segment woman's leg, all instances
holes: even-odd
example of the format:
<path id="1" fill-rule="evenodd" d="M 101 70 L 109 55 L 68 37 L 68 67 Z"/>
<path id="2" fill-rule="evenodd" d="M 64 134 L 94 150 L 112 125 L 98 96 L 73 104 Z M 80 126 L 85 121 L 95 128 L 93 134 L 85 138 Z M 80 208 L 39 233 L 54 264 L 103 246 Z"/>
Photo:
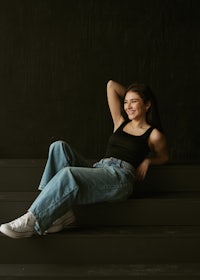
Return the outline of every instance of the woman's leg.
<path id="1" fill-rule="evenodd" d="M 89 163 L 79 154 L 73 149 L 72 149 L 70 145 L 63 141 L 56 141 L 50 145 L 48 158 L 41 180 L 39 186 L 39 190 L 43 190 L 50 180 L 61 170 L 65 167 L 71 166 L 84 167 L 89 167 Z"/>
<path id="2" fill-rule="evenodd" d="M 60 140 L 61 141 L 56 141 L 50 145 L 48 158 L 39 186 L 39 190 L 43 190 L 50 180 L 61 170 L 65 167 L 73 166 L 82 167 L 89 167 L 89 165 L 88 161 L 72 148 L 69 144 L 65 142 Z M 49 234 L 51 232 L 56 232 L 61 230 L 66 227 L 72 223 L 74 223 L 76 218 L 72 210 L 69 210 L 62 216 L 58 219 L 54 221 L 50 228 L 48 230 Z"/>
<path id="3" fill-rule="evenodd" d="M 38 234 L 43 234 L 53 222 L 69 210 L 73 204 L 88 204 L 109 201 L 121 201 L 127 199 L 132 192 L 134 177 L 131 172 L 125 172 L 118 162 L 114 163 L 111 165 L 100 165 L 96 168 L 70 167 L 65 167 L 54 176 L 49 182 L 31 206 L 28 213 L 35 217 L 34 225 Z M 30 222 L 23 223 L 19 218 L 11 228 L 10 224 L 13 222 L 1 226 L 2 232 L 8 235 L 6 232 L 11 232 L 12 236 L 16 230 L 17 236 L 26 237 L 27 235 L 27 230 L 31 230 L 26 225 Z M 20 226 L 20 233 L 16 225 L 24 224 Z M 31 217 L 31 224 L 32 222 L 32 216 Z"/>
<path id="4" fill-rule="evenodd" d="M 68 166 L 89 166 L 88 162 L 79 154 L 72 149 L 66 142 L 62 141 L 56 141 L 50 145 L 48 158 L 43 174 L 39 187 L 39 190 L 43 191 L 45 187 L 57 173 L 64 168 Z M 29 211 L 28 213 L 17 219 L 9 223 L 1 225 L 0 231 L 9 236 L 15 238 L 27 237 L 31 236 L 34 232 L 33 226 L 35 223 L 35 218 Z M 63 229 L 67 225 L 72 223 L 75 221 L 75 217 L 73 211 L 69 210 L 58 220 L 52 221 L 52 225 L 48 232 L 56 232 Z M 26 227 L 26 232 L 24 231 L 24 227 Z"/>
<path id="5" fill-rule="evenodd" d="M 110 167 L 96 168 L 68 167 L 63 169 L 55 175 L 31 206 L 29 210 L 36 218 L 37 222 L 35 228 L 39 234 L 43 234 L 55 220 L 62 216 L 65 213 L 75 204 L 89 204 L 107 201 L 118 201 L 127 199 L 132 191 L 133 184 L 132 178 L 127 181 L 127 175 L 118 167 L 108 166 Z"/>

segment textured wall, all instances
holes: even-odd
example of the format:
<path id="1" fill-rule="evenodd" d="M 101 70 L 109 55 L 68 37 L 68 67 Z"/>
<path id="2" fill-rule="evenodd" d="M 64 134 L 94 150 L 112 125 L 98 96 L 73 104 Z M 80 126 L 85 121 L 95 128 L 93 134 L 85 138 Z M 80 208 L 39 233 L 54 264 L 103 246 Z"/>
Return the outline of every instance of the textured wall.
<path id="1" fill-rule="evenodd" d="M 0 0 L 0 92 L 1 96 L 0 109 L 0 129 L 1 133 L 0 148 L 0 158 L 35 158 L 46 157 L 48 146 L 52 139 L 63 138 L 70 142 L 85 155 L 90 158 L 102 157 L 106 146 L 107 139 L 112 129 L 112 125 L 106 102 L 105 91 L 107 81 L 112 78 L 126 85 L 135 80 L 146 82 L 152 87 L 158 99 L 161 116 L 170 147 L 171 161 L 196 162 L 200 160 L 200 137 L 199 114 L 200 99 L 199 84 L 199 34 L 200 22 L 198 5 L 199 1 L 185 0 L 158 1 L 152 0 L 125 0 L 121 1 L 101 0 Z"/>

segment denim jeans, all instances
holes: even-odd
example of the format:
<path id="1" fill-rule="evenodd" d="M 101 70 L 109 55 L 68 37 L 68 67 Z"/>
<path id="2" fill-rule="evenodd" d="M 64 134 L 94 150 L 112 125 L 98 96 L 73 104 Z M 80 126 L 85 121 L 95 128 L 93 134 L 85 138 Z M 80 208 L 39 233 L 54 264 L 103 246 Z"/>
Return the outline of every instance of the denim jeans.
<path id="1" fill-rule="evenodd" d="M 54 221 L 63 215 L 74 205 L 99 203 L 102 202 L 114 202 L 126 200 L 132 194 L 135 177 L 135 169 L 131 164 L 115 158 L 108 158 L 102 159 L 92 166 L 81 156 L 75 151 L 64 141 L 56 141 L 50 146 L 48 159 L 40 182 L 39 189 L 41 192 L 31 206 L 29 210 L 35 216 L 36 220 L 35 228 L 38 234 L 42 234 L 51 226 Z"/>

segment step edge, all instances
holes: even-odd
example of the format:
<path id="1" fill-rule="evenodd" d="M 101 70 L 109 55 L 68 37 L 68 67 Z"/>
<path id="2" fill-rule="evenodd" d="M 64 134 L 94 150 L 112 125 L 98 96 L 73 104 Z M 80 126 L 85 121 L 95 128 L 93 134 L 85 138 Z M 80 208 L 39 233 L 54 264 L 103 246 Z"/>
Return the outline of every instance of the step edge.
<path id="1" fill-rule="evenodd" d="M 38 277 L 47 276 L 51 277 L 60 276 L 71 276 L 75 277 L 80 276 L 90 277 L 95 276 L 106 276 L 104 277 L 113 276 L 140 276 L 160 276 L 164 275 L 167 276 L 171 275 L 180 276 L 189 276 L 193 275 L 198 276 L 200 275 L 200 263 L 195 263 L 191 264 L 183 263 L 177 264 L 175 263 L 171 264 L 165 263 L 167 264 L 111 264 L 81 265 L 67 265 L 69 266 L 58 264 L 0 264 L 0 277 L 7 276 L 15 276 L 27 277 L 31 276 Z"/>

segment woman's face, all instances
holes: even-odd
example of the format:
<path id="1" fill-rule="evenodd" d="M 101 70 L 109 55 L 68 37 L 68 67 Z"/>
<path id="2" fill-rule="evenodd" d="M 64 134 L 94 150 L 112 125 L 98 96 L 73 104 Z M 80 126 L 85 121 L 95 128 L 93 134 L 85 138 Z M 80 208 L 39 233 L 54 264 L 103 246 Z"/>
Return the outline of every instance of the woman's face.
<path id="1" fill-rule="evenodd" d="M 148 109 L 150 106 L 150 102 L 148 102 L 145 105 L 143 100 L 137 92 L 129 91 L 128 93 L 127 91 L 124 101 L 124 109 L 130 120 L 138 120 L 146 118 L 146 113 Z"/>

